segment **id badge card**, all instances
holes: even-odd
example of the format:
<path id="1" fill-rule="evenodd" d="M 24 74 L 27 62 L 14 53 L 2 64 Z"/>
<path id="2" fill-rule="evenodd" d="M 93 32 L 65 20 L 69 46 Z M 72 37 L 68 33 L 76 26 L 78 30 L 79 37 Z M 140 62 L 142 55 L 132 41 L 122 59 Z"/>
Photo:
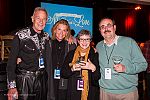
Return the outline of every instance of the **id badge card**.
<path id="1" fill-rule="evenodd" d="M 60 79 L 60 69 L 54 69 L 54 79 Z"/>
<path id="2" fill-rule="evenodd" d="M 43 57 L 40 57 L 39 60 L 39 68 L 44 68 L 44 61 Z"/>
<path id="3" fill-rule="evenodd" d="M 77 90 L 84 90 L 84 81 L 82 79 L 78 79 L 77 82 Z"/>
<path id="4" fill-rule="evenodd" d="M 105 79 L 111 79 L 111 68 L 105 68 Z"/>

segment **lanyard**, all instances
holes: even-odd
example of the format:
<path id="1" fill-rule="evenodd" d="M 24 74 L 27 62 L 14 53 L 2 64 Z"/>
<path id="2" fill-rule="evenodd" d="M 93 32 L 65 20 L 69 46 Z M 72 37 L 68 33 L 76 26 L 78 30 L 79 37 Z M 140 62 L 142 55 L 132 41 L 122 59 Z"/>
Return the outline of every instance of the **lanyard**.
<path id="1" fill-rule="evenodd" d="M 108 63 L 106 64 L 109 64 L 109 61 L 112 54 L 114 50 L 115 44 L 114 44 L 109 56 L 108 57 L 108 53 L 106 49 L 106 44 L 105 46 L 105 50 Z"/>
<path id="2" fill-rule="evenodd" d="M 39 35 L 38 33 L 39 45 L 40 57 L 42 57 L 42 39 L 41 34 L 43 33 L 40 33 Z"/>

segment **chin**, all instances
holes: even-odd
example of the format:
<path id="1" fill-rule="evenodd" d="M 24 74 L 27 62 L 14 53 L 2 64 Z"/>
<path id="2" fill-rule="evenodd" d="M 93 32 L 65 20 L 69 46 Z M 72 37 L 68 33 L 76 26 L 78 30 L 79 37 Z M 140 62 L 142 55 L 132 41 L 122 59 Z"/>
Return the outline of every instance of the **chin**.
<path id="1" fill-rule="evenodd" d="M 89 47 L 82 47 L 83 49 L 87 49 Z"/>

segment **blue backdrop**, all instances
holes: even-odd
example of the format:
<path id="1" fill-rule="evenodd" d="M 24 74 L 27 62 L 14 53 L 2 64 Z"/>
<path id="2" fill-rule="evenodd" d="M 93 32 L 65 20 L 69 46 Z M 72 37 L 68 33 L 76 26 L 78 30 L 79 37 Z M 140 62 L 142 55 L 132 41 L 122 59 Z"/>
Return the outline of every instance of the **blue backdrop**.
<path id="1" fill-rule="evenodd" d="M 72 30 L 73 28 L 76 34 L 74 35 L 76 36 L 78 32 L 82 29 L 86 29 L 90 31 L 92 35 L 93 17 L 92 18 L 93 14 L 93 9 L 91 8 L 80 7 L 72 6 L 64 5 L 54 4 L 41 2 L 41 7 L 45 8 L 47 11 L 49 16 L 48 17 L 48 21 L 44 30 L 45 31 L 49 33 L 51 37 L 51 29 L 52 27 L 55 23 L 56 22 L 61 19 L 66 19 L 69 23 Z"/>

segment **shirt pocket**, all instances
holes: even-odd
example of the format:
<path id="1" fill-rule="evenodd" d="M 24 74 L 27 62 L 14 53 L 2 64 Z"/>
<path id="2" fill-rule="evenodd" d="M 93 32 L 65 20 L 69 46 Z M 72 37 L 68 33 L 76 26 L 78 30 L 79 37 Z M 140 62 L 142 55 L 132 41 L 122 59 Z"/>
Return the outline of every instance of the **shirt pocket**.
<path id="1" fill-rule="evenodd" d="M 35 46 L 28 44 L 24 44 L 23 49 L 24 52 L 27 53 L 31 54 L 35 53 L 36 50 Z"/>

